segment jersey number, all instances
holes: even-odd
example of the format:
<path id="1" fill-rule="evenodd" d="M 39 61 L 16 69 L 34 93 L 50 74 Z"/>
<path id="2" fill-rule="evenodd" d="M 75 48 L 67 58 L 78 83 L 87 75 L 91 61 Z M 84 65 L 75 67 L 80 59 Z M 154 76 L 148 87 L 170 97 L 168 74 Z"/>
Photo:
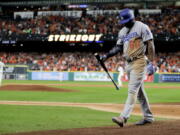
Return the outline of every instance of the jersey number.
<path id="1" fill-rule="evenodd" d="M 130 48 L 132 49 L 136 49 L 140 47 L 140 40 L 136 39 L 138 40 L 131 40 L 130 43 Z"/>

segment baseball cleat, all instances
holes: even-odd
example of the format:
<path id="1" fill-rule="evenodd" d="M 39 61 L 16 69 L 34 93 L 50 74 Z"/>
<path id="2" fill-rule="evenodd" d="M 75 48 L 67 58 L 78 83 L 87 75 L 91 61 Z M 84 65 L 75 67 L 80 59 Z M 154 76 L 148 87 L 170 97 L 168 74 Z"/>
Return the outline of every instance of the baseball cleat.
<path id="1" fill-rule="evenodd" d="M 117 124 L 121 127 L 123 127 L 126 122 L 126 120 L 122 117 L 114 117 L 113 116 L 112 121 Z"/>
<path id="2" fill-rule="evenodd" d="M 141 120 L 140 121 L 135 123 L 135 125 L 142 126 L 143 125 L 150 124 L 154 121 L 150 120 L 143 119 Z"/>

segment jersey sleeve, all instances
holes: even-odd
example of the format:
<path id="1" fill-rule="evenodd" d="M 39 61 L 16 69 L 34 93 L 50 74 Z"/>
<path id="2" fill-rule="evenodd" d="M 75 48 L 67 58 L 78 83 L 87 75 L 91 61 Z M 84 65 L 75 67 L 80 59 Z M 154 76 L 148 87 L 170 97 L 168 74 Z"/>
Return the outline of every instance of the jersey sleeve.
<path id="1" fill-rule="evenodd" d="M 122 29 L 118 34 L 118 39 L 116 45 L 123 45 L 122 34 Z"/>
<path id="2" fill-rule="evenodd" d="M 147 25 L 143 25 L 142 30 L 142 36 L 143 42 L 153 39 L 153 37 L 152 33 L 150 29 Z"/>

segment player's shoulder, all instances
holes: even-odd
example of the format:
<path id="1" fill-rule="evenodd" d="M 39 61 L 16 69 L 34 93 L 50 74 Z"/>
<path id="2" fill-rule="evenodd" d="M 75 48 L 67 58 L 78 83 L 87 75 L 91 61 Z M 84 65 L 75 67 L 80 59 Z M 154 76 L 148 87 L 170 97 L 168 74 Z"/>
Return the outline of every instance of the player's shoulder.
<path id="1" fill-rule="evenodd" d="M 127 29 L 128 28 L 124 27 L 119 31 L 118 35 L 122 35 L 126 33 Z"/>
<path id="2" fill-rule="evenodd" d="M 141 26 L 146 26 L 148 25 L 140 21 L 136 21 L 136 25 Z"/>
<path id="3" fill-rule="evenodd" d="M 140 21 L 136 21 L 137 28 L 138 27 L 143 27 L 141 28 L 145 27 L 143 28 L 148 28 L 148 25 Z"/>

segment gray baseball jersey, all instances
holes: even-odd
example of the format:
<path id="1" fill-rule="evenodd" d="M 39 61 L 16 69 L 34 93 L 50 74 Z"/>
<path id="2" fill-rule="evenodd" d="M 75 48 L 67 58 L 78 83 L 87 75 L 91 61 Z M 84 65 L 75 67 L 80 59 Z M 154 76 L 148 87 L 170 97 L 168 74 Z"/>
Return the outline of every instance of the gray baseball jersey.
<path id="1" fill-rule="evenodd" d="M 143 42 L 147 41 L 154 38 L 148 26 L 145 24 L 139 21 L 136 21 L 134 25 L 131 29 L 130 32 L 129 29 L 127 27 L 123 27 L 120 31 L 118 35 L 118 38 L 117 45 L 123 45 L 124 49 L 123 50 L 124 56 L 129 57 L 140 57 L 144 56 L 145 51 L 146 47 Z M 127 32 L 129 31 L 129 33 Z"/>

